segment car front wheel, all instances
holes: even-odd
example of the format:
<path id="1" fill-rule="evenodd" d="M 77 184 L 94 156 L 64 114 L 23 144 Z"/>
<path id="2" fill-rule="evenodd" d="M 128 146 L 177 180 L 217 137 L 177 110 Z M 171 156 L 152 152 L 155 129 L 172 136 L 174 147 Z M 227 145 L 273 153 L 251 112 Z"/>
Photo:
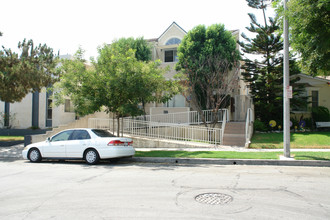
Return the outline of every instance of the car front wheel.
<path id="1" fill-rule="evenodd" d="M 28 156 L 29 160 L 32 162 L 40 162 L 42 158 L 39 150 L 35 148 L 34 148 L 30 150 Z"/>
<path id="2" fill-rule="evenodd" d="M 97 151 L 93 149 L 88 149 L 85 154 L 85 158 L 84 158 L 87 164 L 92 165 L 97 164 L 99 161 L 99 156 Z"/>

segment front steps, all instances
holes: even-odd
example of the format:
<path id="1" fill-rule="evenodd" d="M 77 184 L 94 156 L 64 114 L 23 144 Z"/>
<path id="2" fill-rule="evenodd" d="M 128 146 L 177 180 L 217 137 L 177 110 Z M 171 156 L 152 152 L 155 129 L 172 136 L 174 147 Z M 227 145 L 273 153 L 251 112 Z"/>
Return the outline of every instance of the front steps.
<path id="1" fill-rule="evenodd" d="M 237 146 L 244 147 L 245 145 L 246 138 L 245 137 L 245 122 L 227 122 L 225 127 L 223 141 L 223 145 L 230 146 Z"/>

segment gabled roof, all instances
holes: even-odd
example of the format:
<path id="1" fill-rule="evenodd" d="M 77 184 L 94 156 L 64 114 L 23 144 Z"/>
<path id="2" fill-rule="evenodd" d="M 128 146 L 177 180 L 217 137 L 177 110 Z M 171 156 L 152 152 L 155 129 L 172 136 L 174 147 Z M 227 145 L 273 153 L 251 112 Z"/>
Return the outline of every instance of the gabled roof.
<path id="1" fill-rule="evenodd" d="M 161 35 L 157 38 L 147 39 L 148 42 L 158 42 L 161 37 L 165 35 L 167 31 L 169 31 L 172 26 L 176 26 L 185 34 L 187 34 L 187 32 L 180 26 L 174 21 Z M 230 30 L 230 31 L 232 34 L 233 35 L 239 36 L 239 32 L 241 32 L 237 29 L 238 30 Z"/>
<path id="2" fill-rule="evenodd" d="M 329 82 L 330 84 L 330 79 L 319 77 L 315 76 L 317 77 L 315 77 L 305 74 L 301 74 L 303 73 L 297 75 L 300 75 L 298 76 L 304 77 L 310 79 L 318 80 L 324 82 Z"/>
<path id="3" fill-rule="evenodd" d="M 177 26 L 178 28 L 184 32 L 184 34 L 186 34 L 188 33 L 175 22 L 173 22 L 160 36 L 158 39 L 159 39 L 164 35 L 165 35 L 168 30 L 173 26 Z"/>

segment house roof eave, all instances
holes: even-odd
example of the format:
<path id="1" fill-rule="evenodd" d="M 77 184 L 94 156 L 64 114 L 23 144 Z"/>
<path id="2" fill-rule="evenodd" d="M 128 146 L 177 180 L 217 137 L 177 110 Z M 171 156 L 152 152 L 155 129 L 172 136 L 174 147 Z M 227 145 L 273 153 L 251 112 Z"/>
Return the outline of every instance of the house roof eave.
<path id="1" fill-rule="evenodd" d="M 158 39 L 158 40 L 161 39 L 172 26 L 175 25 L 185 34 L 187 34 L 187 32 L 174 21 L 160 36 Z"/>

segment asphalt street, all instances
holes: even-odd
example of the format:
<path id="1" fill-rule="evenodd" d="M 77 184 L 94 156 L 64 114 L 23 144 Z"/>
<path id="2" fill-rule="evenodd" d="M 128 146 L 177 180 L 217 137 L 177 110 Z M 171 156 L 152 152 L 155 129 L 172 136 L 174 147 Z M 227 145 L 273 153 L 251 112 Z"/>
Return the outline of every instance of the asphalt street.
<path id="1" fill-rule="evenodd" d="M 163 163 L 134 163 L 127 161 L 114 164 L 104 162 L 95 166 L 88 166 L 83 161 L 65 162 L 50 161 L 35 164 L 24 160 L 2 159 L 0 163 L 0 219 L 190 219 L 330 219 L 330 167 L 259 166 L 191 165 L 179 165 Z"/>

